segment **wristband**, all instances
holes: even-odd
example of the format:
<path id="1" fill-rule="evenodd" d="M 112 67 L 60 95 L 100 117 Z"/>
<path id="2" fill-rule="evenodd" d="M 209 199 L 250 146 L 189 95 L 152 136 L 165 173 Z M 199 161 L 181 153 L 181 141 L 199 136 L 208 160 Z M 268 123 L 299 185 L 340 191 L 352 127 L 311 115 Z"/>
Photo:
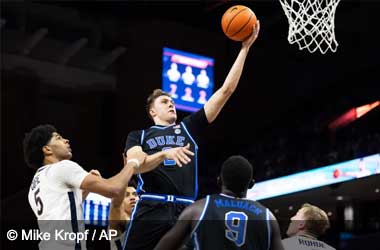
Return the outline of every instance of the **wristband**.
<path id="1" fill-rule="evenodd" d="M 132 167 L 137 168 L 141 167 L 140 166 L 140 164 L 138 160 L 134 158 L 132 159 L 127 160 L 127 164 L 132 163 L 130 162 L 136 163 L 136 165 Z"/>

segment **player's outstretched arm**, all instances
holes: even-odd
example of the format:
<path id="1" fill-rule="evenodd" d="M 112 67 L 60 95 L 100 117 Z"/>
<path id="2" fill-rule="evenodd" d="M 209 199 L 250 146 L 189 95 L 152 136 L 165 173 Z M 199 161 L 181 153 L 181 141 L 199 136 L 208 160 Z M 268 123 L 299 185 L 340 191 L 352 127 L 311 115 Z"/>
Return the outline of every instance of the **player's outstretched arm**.
<path id="1" fill-rule="evenodd" d="M 132 156 L 128 158 L 129 160 L 134 159 L 133 161 L 128 161 L 124 166 L 122 170 L 116 175 L 108 179 L 104 179 L 98 176 L 92 174 L 88 174 L 81 183 L 80 188 L 83 190 L 100 194 L 107 197 L 111 198 L 122 194 L 127 186 L 129 181 L 134 173 L 135 169 L 140 165 L 143 164 L 146 158 L 146 154 L 143 152 L 137 152 L 130 155 Z"/>
<path id="2" fill-rule="evenodd" d="M 110 211 L 109 212 L 109 229 L 116 230 L 117 230 L 117 234 L 116 237 L 117 237 L 123 233 L 124 231 L 125 226 L 127 222 L 123 216 L 122 217 L 123 213 L 122 210 L 123 210 L 122 206 L 125 196 L 125 192 L 122 192 L 122 193 L 116 196 L 111 199 Z M 128 164 L 128 160 L 125 154 L 122 154 L 124 165 Z"/>
<path id="3" fill-rule="evenodd" d="M 250 48 L 257 38 L 260 28 L 260 24 L 257 20 L 256 26 L 252 27 L 253 31 L 252 35 L 244 41 L 242 43 L 242 47 L 237 57 L 226 78 L 221 88 L 218 89 L 210 98 L 204 106 L 206 116 L 209 123 L 212 123 L 216 118 L 227 101 L 236 89 L 242 73 L 245 61 L 247 57 Z"/>
<path id="4" fill-rule="evenodd" d="M 284 250 L 284 248 L 282 244 L 281 235 L 280 229 L 277 221 L 273 214 L 270 211 L 270 223 L 272 232 L 271 239 L 271 245 L 270 250 Z"/>
<path id="5" fill-rule="evenodd" d="M 169 149 L 165 151 L 161 151 L 151 155 L 148 155 L 145 161 L 139 168 L 135 170 L 135 173 L 143 173 L 148 172 L 154 169 L 160 165 L 165 159 L 175 160 L 177 165 L 182 168 L 182 164 L 186 164 L 190 162 L 192 160 L 188 157 L 194 155 L 194 153 L 188 149 L 190 149 L 190 144 L 185 145 L 187 146 L 181 147 L 177 147 Z M 134 146 L 127 151 L 127 156 L 130 157 L 130 155 L 136 152 L 143 152 L 141 147 L 139 146 Z"/>
<path id="6" fill-rule="evenodd" d="M 121 202 L 120 203 L 113 198 L 112 197 L 111 203 L 109 217 L 109 229 L 113 229 L 118 231 L 118 234 L 123 232 L 124 227 L 127 222 L 123 221 L 122 215 L 122 211 Z M 122 195 L 116 196 L 119 197 L 123 197 L 124 199 L 124 192 Z"/>

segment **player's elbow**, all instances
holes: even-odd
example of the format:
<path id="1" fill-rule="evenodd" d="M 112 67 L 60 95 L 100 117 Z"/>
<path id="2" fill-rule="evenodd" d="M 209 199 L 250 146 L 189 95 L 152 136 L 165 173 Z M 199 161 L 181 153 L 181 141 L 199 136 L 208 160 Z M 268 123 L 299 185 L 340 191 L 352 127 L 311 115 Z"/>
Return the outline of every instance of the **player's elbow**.
<path id="1" fill-rule="evenodd" d="M 122 185 L 121 185 L 118 183 L 114 183 L 106 181 L 103 185 L 103 190 L 102 195 L 103 195 L 109 198 L 114 198 L 120 196 L 124 194 L 123 192 L 124 192 Z"/>
<path id="2" fill-rule="evenodd" d="M 230 97 L 234 92 L 236 88 L 235 86 L 230 86 L 229 85 L 225 86 L 223 89 L 222 87 L 222 92 L 221 90 L 223 96 L 226 98 Z"/>
<path id="3" fill-rule="evenodd" d="M 110 186 L 107 191 L 106 194 L 106 195 L 108 198 L 112 198 L 117 197 L 123 195 L 123 191 L 124 191 L 122 187 L 116 186 Z"/>

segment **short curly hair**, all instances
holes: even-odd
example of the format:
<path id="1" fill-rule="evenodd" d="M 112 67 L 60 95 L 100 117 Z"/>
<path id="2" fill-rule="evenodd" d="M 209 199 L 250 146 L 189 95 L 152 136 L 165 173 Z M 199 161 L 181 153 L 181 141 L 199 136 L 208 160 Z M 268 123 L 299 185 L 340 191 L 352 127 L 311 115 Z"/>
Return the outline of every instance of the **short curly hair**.
<path id="1" fill-rule="evenodd" d="M 26 133 L 25 138 L 24 136 L 23 144 L 24 158 L 27 165 L 33 169 L 37 169 L 43 165 L 44 155 L 42 149 L 51 139 L 53 135 L 53 133 L 57 131 L 55 127 L 49 124 L 39 125 L 33 128 L 30 132 Z"/>
<path id="2" fill-rule="evenodd" d="M 239 194 L 244 192 L 248 189 L 249 185 L 252 180 L 253 176 L 253 167 L 247 159 L 240 155 L 234 155 L 225 160 L 222 165 L 221 172 L 221 176 L 223 185 L 236 194 Z"/>

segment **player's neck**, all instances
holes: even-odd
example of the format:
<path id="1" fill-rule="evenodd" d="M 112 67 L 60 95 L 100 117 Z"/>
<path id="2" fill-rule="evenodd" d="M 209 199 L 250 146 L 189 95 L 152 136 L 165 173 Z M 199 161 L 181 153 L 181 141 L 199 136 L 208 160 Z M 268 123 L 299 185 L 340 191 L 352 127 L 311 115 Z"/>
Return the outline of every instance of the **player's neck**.
<path id="1" fill-rule="evenodd" d="M 127 223 L 130 219 L 130 214 L 126 212 L 124 212 L 122 216 L 122 219 L 126 221 Z"/>
<path id="2" fill-rule="evenodd" d="M 239 193 L 237 194 L 231 191 L 224 187 L 222 187 L 222 191 L 221 192 L 222 194 L 236 198 L 246 198 L 247 191 L 246 193 L 246 191 L 241 193 Z"/>
<path id="3" fill-rule="evenodd" d="M 43 164 L 44 166 L 47 165 L 53 164 L 59 162 L 60 160 L 53 156 L 46 156 L 44 159 Z"/>
<path id="4" fill-rule="evenodd" d="M 129 221 L 130 219 L 131 213 L 132 211 L 127 209 L 124 203 L 123 205 L 122 216 L 123 220 Z"/>
<path id="5" fill-rule="evenodd" d="M 169 126 L 174 125 L 176 121 L 175 119 L 169 120 L 165 120 L 161 119 L 157 116 L 153 118 L 155 125 L 162 126 Z"/>
<path id="6" fill-rule="evenodd" d="M 308 232 L 303 231 L 298 233 L 297 232 L 297 236 L 300 236 L 308 238 L 315 240 L 317 240 L 317 239 L 316 235 L 312 234 Z"/>

